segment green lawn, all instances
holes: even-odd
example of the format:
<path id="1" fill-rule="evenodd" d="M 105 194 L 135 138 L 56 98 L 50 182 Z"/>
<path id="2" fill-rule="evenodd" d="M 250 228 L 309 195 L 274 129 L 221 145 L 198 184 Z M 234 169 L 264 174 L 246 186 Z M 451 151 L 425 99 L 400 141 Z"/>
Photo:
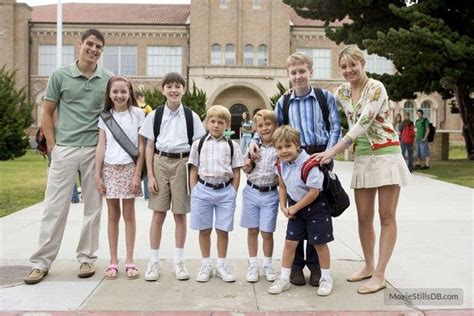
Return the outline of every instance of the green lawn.
<path id="1" fill-rule="evenodd" d="M 36 151 L 30 151 L 24 156 L 14 160 L 4 161 L 0 161 L 0 218 L 14 212 L 42 201 L 44 197 L 44 192 L 46 185 L 47 161 L 42 155 L 36 153 Z"/>
<path id="2" fill-rule="evenodd" d="M 466 159 L 454 159 L 456 160 L 442 161 L 434 161 L 430 163 L 430 168 L 425 170 L 415 170 L 416 173 L 428 174 L 438 179 L 448 182 L 474 188 L 474 162 Z"/>

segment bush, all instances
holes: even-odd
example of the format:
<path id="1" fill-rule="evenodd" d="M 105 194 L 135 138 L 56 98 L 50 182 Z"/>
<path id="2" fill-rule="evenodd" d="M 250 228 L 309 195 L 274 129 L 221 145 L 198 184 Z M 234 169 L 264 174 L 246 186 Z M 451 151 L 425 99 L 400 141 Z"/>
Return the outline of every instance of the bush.
<path id="1" fill-rule="evenodd" d="M 12 159 L 23 156 L 29 146 L 29 138 L 25 130 L 32 125 L 33 120 L 32 116 L 33 104 L 28 101 L 26 96 L 25 87 L 19 90 L 15 89 L 15 79 L 16 71 L 7 69 L 4 65 L 0 70 L 0 160 L 5 160 Z"/>

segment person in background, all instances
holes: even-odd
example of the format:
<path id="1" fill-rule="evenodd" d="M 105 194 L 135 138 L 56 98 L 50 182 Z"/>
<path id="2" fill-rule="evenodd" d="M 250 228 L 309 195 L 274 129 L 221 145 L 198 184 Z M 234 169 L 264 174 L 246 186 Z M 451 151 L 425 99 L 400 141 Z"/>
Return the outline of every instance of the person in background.
<path id="1" fill-rule="evenodd" d="M 245 154 L 250 141 L 252 138 L 253 127 L 253 123 L 251 119 L 250 120 L 250 116 L 249 112 L 243 112 L 242 115 L 242 120 L 240 130 L 240 146 L 242 154 Z"/>

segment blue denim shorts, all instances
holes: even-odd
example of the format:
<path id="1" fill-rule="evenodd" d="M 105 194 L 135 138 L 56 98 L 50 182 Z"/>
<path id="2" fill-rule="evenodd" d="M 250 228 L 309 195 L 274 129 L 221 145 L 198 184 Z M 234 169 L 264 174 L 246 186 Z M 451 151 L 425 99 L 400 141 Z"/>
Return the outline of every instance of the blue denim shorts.
<path id="1" fill-rule="evenodd" d="M 425 159 L 425 158 L 430 156 L 429 147 L 429 145 L 427 141 L 425 140 L 417 140 L 416 143 L 416 157 L 418 158 Z"/>

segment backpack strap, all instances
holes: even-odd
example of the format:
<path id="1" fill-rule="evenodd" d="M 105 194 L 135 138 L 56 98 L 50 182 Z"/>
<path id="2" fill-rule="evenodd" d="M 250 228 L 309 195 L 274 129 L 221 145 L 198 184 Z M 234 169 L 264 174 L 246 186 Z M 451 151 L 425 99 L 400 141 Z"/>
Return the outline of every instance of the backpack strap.
<path id="1" fill-rule="evenodd" d="M 312 168 L 316 166 L 320 168 L 321 168 L 320 162 L 312 158 L 308 158 L 303 164 L 301 168 L 301 180 L 305 183 L 306 183 L 309 173 Z"/>
<path id="2" fill-rule="evenodd" d="M 200 162 L 200 160 L 199 162 L 200 156 L 200 155 L 204 142 L 207 137 L 209 133 L 208 130 L 205 135 L 199 140 L 198 149 L 197 148 L 198 154 L 198 166 Z M 234 153 L 234 149 L 233 144 L 231 139 L 226 137 L 226 139 L 230 148 L 231 160 L 231 164 L 232 162 Z"/>
<path id="3" fill-rule="evenodd" d="M 281 162 L 280 158 L 277 158 L 276 165 L 275 163 L 277 170 L 278 173 L 281 179 L 282 176 L 282 173 Z"/>
<path id="4" fill-rule="evenodd" d="M 330 132 L 329 113 L 329 109 L 328 107 L 327 100 L 321 88 L 313 87 L 317 100 L 323 115 L 323 117 L 328 135 Z"/>
<path id="5" fill-rule="evenodd" d="M 283 118 L 283 125 L 289 125 L 289 112 L 290 100 L 291 94 L 285 94 L 283 98 L 282 110 Z"/>
<path id="6" fill-rule="evenodd" d="M 327 132 L 329 133 L 330 131 L 329 114 L 329 110 L 326 97 L 325 96 L 321 88 L 313 87 L 314 92 L 316 96 L 317 100 L 322 112 Z M 290 100 L 291 94 L 286 94 L 288 95 L 284 95 L 283 100 L 282 108 L 283 120 L 283 125 L 288 125 L 289 123 L 289 114 Z"/>
<path id="7" fill-rule="evenodd" d="M 183 106 L 185 115 L 187 132 L 188 142 L 191 147 L 192 145 L 194 133 L 194 128 L 193 115 L 192 111 L 189 107 L 185 106 Z"/>
<path id="8" fill-rule="evenodd" d="M 155 138 L 154 142 L 155 144 L 160 133 L 161 126 L 164 110 L 164 106 L 166 105 L 161 105 L 159 106 L 158 106 L 155 113 L 153 129 Z"/>
<path id="9" fill-rule="evenodd" d="M 189 107 L 185 106 L 183 106 L 185 116 L 188 142 L 189 145 L 192 146 L 193 139 L 194 133 L 194 124 L 192 111 Z M 164 109 L 165 105 L 161 105 L 156 109 L 153 128 L 154 131 L 155 141 L 155 144 L 160 133 L 162 120 L 163 119 Z"/>

